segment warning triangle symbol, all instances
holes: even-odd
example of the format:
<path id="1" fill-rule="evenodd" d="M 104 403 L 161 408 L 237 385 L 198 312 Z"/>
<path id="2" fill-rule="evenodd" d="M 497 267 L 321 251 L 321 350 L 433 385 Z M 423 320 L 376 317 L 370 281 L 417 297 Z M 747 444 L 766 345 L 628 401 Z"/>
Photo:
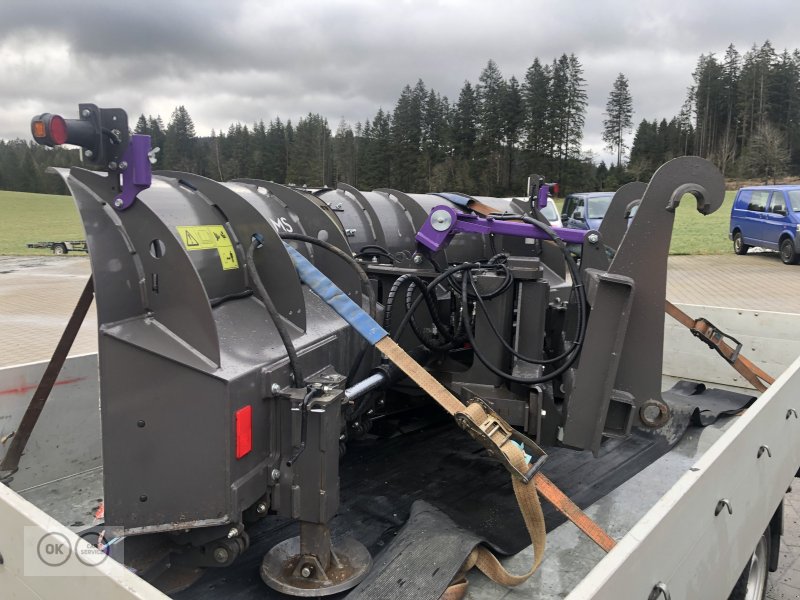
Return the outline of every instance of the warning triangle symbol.
<path id="1" fill-rule="evenodd" d="M 199 246 L 200 244 L 197 240 L 189 231 L 185 231 L 186 242 L 186 246 L 188 247 L 193 246 Z"/>

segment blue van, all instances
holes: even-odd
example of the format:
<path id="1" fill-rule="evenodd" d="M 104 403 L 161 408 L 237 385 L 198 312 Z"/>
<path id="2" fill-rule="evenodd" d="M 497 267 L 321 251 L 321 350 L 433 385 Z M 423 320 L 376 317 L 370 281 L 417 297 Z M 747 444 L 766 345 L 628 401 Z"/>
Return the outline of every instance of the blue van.
<path id="1" fill-rule="evenodd" d="M 796 264 L 800 258 L 800 238 L 797 234 L 800 227 L 800 185 L 781 185 L 779 186 L 757 186 L 741 188 L 734 201 L 731 215 L 729 236 L 733 243 L 733 251 L 739 255 L 746 254 L 750 247 L 757 246 L 779 251 L 782 261 L 786 264 Z"/>

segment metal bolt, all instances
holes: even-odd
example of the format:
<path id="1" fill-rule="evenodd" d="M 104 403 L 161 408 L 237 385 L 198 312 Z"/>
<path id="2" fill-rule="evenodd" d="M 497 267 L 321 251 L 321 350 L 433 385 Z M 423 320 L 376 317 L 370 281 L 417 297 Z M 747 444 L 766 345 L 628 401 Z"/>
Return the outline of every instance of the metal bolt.
<path id="1" fill-rule="evenodd" d="M 271 472 L 271 476 L 272 480 L 276 482 L 279 481 L 279 480 L 281 476 L 281 472 L 277 469 L 273 469 Z"/>
<path id="2" fill-rule="evenodd" d="M 260 502 L 256 507 L 256 511 L 258 514 L 262 514 L 266 513 L 268 508 L 266 504 L 267 503 Z"/>
<path id="3" fill-rule="evenodd" d="M 120 170 L 126 170 L 128 166 L 128 163 L 125 161 L 121 161 L 118 166 Z"/>
<path id="4" fill-rule="evenodd" d="M 88 158 L 92 158 L 93 156 L 93 151 L 88 149 L 84 150 L 84 155 Z"/>
<path id="5" fill-rule="evenodd" d="M 277 383 L 273 383 L 271 387 L 271 391 L 273 395 L 277 395 L 279 394 L 281 390 L 281 386 Z"/>
<path id="6" fill-rule="evenodd" d="M 222 547 L 219 547 L 214 550 L 213 555 L 214 560 L 219 563 L 226 563 L 229 559 L 230 554 L 226 548 Z"/>
<path id="7" fill-rule="evenodd" d="M 450 226 L 452 222 L 452 217 L 450 213 L 445 210 L 437 210 L 432 213 L 431 218 L 432 228 L 437 231 L 446 231 Z"/>
<path id="8" fill-rule="evenodd" d="M 118 198 L 114 200 L 114 206 L 117 208 L 121 208 L 123 205 L 123 200 L 120 198 Z"/>
<path id="9" fill-rule="evenodd" d="M 91 111 L 88 109 L 83 109 L 81 113 L 81 116 L 85 118 L 88 118 L 90 115 L 91 117 Z"/>
<path id="10" fill-rule="evenodd" d="M 422 263 L 423 262 L 423 258 L 422 255 L 418 254 L 414 254 L 413 259 L 413 263 L 418 265 Z"/>
<path id="11" fill-rule="evenodd" d="M 595 233 L 590 233 L 592 234 L 587 235 L 586 240 L 591 244 L 596 244 L 599 240 L 599 235 Z"/>
<path id="12" fill-rule="evenodd" d="M 116 170 L 118 166 L 116 162 L 112 161 L 110 163 L 109 161 L 108 168 L 110 170 Z"/>
<path id="13" fill-rule="evenodd" d="M 118 138 L 120 137 L 121 133 L 119 129 L 112 129 L 111 132 L 113 134 Z"/>
<path id="14" fill-rule="evenodd" d="M 312 572 L 312 568 L 308 565 L 304 565 L 301 570 L 300 572 L 301 576 L 305 578 L 309 578 L 311 576 Z"/>
<path id="15" fill-rule="evenodd" d="M 232 527 L 229 531 L 227 535 L 228 539 L 231 539 L 236 537 L 239 535 L 239 531 L 237 527 Z"/>
<path id="16" fill-rule="evenodd" d="M 146 424 L 144 420 L 140 420 L 137 422 L 137 426 L 140 428 L 144 428 Z"/>

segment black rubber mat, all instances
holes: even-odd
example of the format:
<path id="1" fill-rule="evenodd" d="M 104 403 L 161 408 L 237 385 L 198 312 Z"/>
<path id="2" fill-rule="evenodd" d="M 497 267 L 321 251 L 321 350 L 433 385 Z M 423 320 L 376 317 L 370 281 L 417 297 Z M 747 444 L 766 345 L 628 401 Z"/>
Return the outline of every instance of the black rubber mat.
<path id="1" fill-rule="evenodd" d="M 409 520 L 389 546 L 376 558 L 371 573 L 356 589 L 346 596 L 348 600 L 387 599 L 415 599 L 437 597 L 450 583 L 463 564 L 464 559 L 481 540 L 473 532 L 459 527 L 443 513 L 420 499 L 412 505 Z"/>
<path id="2" fill-rule="evenodd" d="M 372 574 L 350 595 L 361 600 L 369 598 L 438 598 L 477 540 L 483 540 L 502 554 L 514 554 L 530 544 L 512 489 L 509 475 L 500 464 L 488 457 L 480 446 L 452 423 L 421 418 L 383 429 L 394 432 L 391 437 L 372 437 L 349 444 L 347 454 L 341 462 L 341 509 L 331 523 L 332 537 L 352 536 L 365 544 L 375 559 Z M 739 412 L 753 401 L 754 397 L 682 383 L 663 395 L 675 411 L 674 425 L 665 437 L 636 430 L 627 440 L 607 439 L 596 459 L 590 453 L 551 447 L 543 471 L 578 505 L 586 508 L 663 455 L 678 441 L 690 422 L 706 425 L 720 416 Z M 209 571 L 191 588 L 173 597 L 182 600 L 252 599 L 287 598 L 262 584 L 258 571 L 263 555 L 279 541 L 299 534 L 296 523 L 270 516 L 260 525 L 250 528 L 251 547 L 232 567 Z M 543 506 L 548 531 L 562 523 L 565 518 L 545 502 Z M 434 568 L 420 570 L 419 564 L 435 564 Z M 412 510 L 415 501 L 425 501 Z M 423 537 L 431 542 L 419 543 Z"/>

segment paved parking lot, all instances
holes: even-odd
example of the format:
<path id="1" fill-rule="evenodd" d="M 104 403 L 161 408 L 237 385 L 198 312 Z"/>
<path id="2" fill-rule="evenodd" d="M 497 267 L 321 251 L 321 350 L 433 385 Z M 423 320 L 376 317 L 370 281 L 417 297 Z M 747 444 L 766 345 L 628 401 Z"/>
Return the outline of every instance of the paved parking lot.
<path id="1" fill-rule="evenodd" d="M 89 260 L 82 257 L 0 257 L 0 367 L 48 359 L 90 273 Z M 670 256 L 667 297 L 674 302 L 770 311 L 800 313 L 800 267 L 784 266 L 774 253 L 764 253 L 738 257 L 733 255 L 711 256 Z M 786 496 L 785 534 L 779 571 L 770 576 L 768 599 L 773 600 L 800 599 L 800 481 L 796 490 Z M 96 318 L 93 306 L 73 347 L 72 354 L 96 352 Z"/>
<path id="2" fill-rule="evenodd" d="M 0 367 L 48 359 L 90 273 L 89 259 L 84 257 L 0 257 Z M 800 266 L 784 266 L 773 252 L 740 257 L 732 255 L 708 256 L 674 256 L 669 258 L 668 290 L 667 297 L 673 302 L 748 309 L 800 313 Z M 73 347 L 73 355 L 96 351 L 95 314 L 93 306 Z"/>
<path id="3" fill-rule="evenodd" d="M 89 260 L 84 257 L 0 257 L 0 367 L 16 364 L 45 360 L 49 358 L 90 274 Z M 96 312 L 93 304 L 73 346 L 72 354 L 96 352 Z"/>

